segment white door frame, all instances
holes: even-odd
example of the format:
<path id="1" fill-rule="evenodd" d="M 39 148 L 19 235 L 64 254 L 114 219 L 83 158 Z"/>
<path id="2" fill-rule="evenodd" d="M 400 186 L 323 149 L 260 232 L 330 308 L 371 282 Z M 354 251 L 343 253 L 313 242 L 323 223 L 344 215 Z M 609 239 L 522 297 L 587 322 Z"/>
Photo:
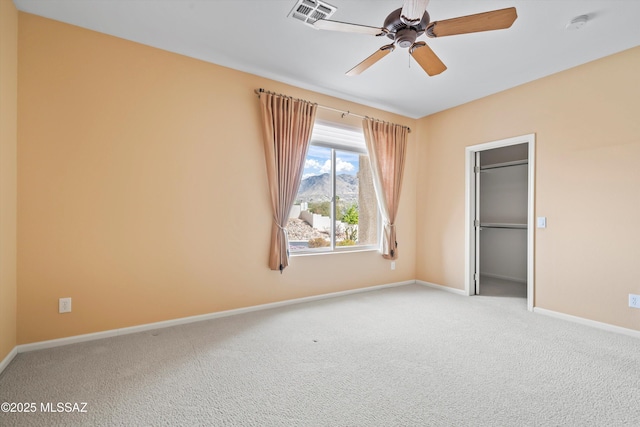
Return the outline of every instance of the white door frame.
<path id="1" fill-rule="evenodd" d="M 474 222 L 475 216 L 475 200 L 476 194 L 474 169 L 476 152 L 524 143 L 528 143 L 528 198 L 527 221 L 527 307 L 529 311 L 533 311 L 534 305 L 534 246 L 535 224 L 534 212 L 535 192 L 535 133 L 485 143 L 465 148 L 465 265 L 465 294 L 470 295 L 475 295 L 475 280 L 474 282 L 476 251 Z"/>

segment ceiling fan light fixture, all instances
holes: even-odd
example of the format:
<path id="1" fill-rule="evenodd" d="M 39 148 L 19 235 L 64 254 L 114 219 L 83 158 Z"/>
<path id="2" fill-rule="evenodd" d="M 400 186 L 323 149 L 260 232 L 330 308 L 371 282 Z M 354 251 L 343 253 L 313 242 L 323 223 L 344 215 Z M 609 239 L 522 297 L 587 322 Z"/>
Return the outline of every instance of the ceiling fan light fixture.
<path id="1" fill-rule="evenodd" d="M 417 36 L 416 30 L 409 28 L 404 28 L 397 31 L 395 39 L 398 46 L 404 48 L 408 48 L 413 45 L 416 40 Z"/>

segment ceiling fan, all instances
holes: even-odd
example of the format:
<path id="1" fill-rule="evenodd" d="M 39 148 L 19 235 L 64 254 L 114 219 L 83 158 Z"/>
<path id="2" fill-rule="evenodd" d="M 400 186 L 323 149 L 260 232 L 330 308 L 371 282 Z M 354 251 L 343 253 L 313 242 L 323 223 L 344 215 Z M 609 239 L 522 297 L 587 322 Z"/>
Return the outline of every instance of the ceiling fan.
<path id="1" fill-rule="evenodd" d="M 344 22 L 321 19 L 314 22 L 313 26 L 317 29 L 358 33 L 379 36 L 386 36 L 391 39 L 392 43 L 385 45 L 347 72 L 348 76 L 358 75 L 393 51 L 396 45 L 408 49 L 410 54 L 430 77 L 442 73 L 447 68 L 440 59 L 424 41 L 415 41 L 418 37 L 424 34 L 431 38 L 509 28 L 518 17 L 514 7 L 432 22 L 427 11 L 428 0 L 405 0 L 403 7 L 391 12 L 384 21 L 383 27 L 374 27 Z"/>

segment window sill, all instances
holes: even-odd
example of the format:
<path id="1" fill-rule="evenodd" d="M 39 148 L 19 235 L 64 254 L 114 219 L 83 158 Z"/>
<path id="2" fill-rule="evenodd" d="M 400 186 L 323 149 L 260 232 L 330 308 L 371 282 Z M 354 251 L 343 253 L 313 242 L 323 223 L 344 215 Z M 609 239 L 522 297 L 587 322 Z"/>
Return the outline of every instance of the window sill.
<path id="1" fill-rule="evenodd" d="M 358 248 L 320 251 L 299 251 L 294 253 L 290 253 L 290 257 L 301 257 L 323 255 L 329 255 L 344 254 L 353 253 L 372 252 L 376 252 L 380 253 L 380 249 L 377 247 L 362 247 Z"/>

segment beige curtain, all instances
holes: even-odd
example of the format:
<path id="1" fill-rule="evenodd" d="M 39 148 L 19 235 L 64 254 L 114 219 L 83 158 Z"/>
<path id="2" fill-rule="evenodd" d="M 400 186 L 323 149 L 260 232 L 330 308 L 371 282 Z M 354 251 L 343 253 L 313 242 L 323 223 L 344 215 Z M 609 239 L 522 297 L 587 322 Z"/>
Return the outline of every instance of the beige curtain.
<path id="1" fill-rule="evenodd" d="M 269 261 L 269 269 L 282 271 L 289 265 L 288 240 L 285 227 L 287 223 L 289 214 L 301 181 L 305 159 L 315 119 L 317 105 L 305 101 L 267 92 L 261 92 L 260 99 L 263 123 L 263 135 L 265 155 L 273 216 Z"/>
<path id="2" fill-rule="evenodd" d="M 363 122 L 364 135 L 371 165 L 375 190 L 380 210 L 383 217 L 384 224 L 382 248 L 383 258 L 395 260 L 398 256 L 396 234 L 396 216 L 399 204 L 406 153 L 408 128 L 398 125 L 365 118 Z"/>

